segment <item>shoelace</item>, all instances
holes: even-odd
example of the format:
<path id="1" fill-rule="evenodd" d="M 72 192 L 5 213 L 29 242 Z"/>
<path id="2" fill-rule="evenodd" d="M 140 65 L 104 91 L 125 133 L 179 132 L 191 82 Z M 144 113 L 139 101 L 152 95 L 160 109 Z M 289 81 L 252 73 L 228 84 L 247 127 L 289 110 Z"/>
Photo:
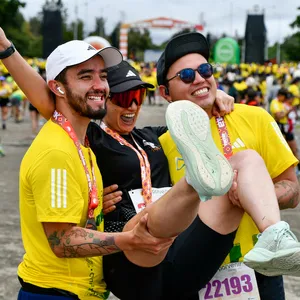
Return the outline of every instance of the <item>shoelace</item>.
<path id="1" fill-rule="evenodd" d="M 277 232 L 274 240 L 280 242 L 284 236 L 293 241 L 298 242 L 298 240 L 296 236 L 287 228 L 283 228 L 281 229 L 275 229 Z M 261 237 L 262 233 L 259 233 L 257 236 L 258 240 Z"/>
<path id="2" fill-rule="evenodd" d="M 283 228 L 279 230 L 278 231 L 275 237 L 275 242 L 277 242 L 278 247 L 281 243 L 281 240 L 285 237 L 290 240 L 293 240 L 294 242 L 298 242 L 297 238 L 290 230 L 286 228 Z"/>

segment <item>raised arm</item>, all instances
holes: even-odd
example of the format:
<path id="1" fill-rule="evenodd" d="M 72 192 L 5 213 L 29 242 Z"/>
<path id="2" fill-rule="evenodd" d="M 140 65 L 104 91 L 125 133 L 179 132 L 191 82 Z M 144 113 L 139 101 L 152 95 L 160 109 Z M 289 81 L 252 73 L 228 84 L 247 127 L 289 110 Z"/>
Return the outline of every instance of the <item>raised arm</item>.
<path id="1" fill-rule="evenodd" d="M 2 60 L 3 63 L 17 84 L 20 88 L 25 94 L 28 99 L 38 110 L 46 119 L 49 119 L 52 115 L 55 108 L 55 105 L 50 92 L 46 83 L 42 77 L 24 60 L 17 50 L 10 56 Z M 0 26 L 0 52 L 6 50 L 11 44 Z"/>

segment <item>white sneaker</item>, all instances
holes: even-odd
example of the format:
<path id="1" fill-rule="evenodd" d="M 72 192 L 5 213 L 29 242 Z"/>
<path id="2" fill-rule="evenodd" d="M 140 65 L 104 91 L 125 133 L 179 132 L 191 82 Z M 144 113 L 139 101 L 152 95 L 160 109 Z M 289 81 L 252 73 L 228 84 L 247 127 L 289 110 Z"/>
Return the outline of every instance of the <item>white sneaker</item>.
<path id="1" fill-rule="evenodd" d="M 186 168 L 186 180 L 198 193 L 202 201 L 206 201 L 213 196 L 223 195 L 227 193 L 232 184 L 233 172 L 230 164 L 224 156 L 220 153 L 213 140 L 211 135 L 209 118 L 206 112 L 197 105 L 190 101 L 184 100 L 179 100 L 168 105 L 166 112 L 166 122 L 170 133 L 184 161 Z"/>
<path id="2" fill-rule="evenodd" d="M 300 276 L 300 244 L 295 236 L 290 229 L 289 225 L 285 221 L 281 221 L 267 228 L 263 233 L 258 236 L 258 240 L 254 248 L 247 253 L 244 258 L 244 263 L 249 267 L 264 275 L 268 276 L 287 275 Z"/>

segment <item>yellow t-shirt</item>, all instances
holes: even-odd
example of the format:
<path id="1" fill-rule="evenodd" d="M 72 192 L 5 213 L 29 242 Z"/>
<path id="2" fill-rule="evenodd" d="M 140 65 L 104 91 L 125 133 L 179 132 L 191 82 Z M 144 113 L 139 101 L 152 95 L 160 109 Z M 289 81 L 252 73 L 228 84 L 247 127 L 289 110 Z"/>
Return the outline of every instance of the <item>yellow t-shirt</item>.
<path id="1" fill-rule="evenodd" d="M 155 87 L 153 88 L 146 88 L 151 91 L 155 91 L 157 86 L 157 81 L 156 77 L 153 73 L 149 76 L 142 75 L 141 78 L 142 81 L 152 84 Z"/>
<path id="2" fill-rule="evenodd" d="M 233 112 L 224 117 L 234 153 L 247 149 L 254 149 L 261 155 L 264 160 L 271 177 L 275 178 L 291 166 L 297 164 L 297 159 L 295 158 L 280 131 L 277 124 L 274 120 L 264 109 L 240 104 L 235 104 L 235 108 Z M 257 240 L 258 229 L 249 215 L 245 213 L 243 217 L 235 238 L 234 246 L 224 262 L 224 264 L 235 262 L 242 261 L 245 254 L 252 249 Z M 168 159 L 171 179 L 174 185 L 185 173 L 185 167 L 181 156 L 177 150 L 176 146 L 168 132 L 167 132 L 159 138 L 164 151 Z M 210 123 L 213 138 L 219 150 L 223 153 L 223 148 L 216 123 L 215 118 L 211 118 Z"/>
<path id="3" fill-rule="evenodd" d="M 270 104 L 270 112 L 273 117 L 274 118 L 275 118 L 275 114 L 279 112 L 287 112 L 287 109 L 283 102 L 281 102 L 276 98 L 272 100 Z M 286 117 L 280 119 L 279 122 L 279 123 L 283 124 L 287 124 L 288 122 L 287 116 L 284 116 Z"/>
<path id="4" fill-rule="evenodd" d="M 292 105 L 293 103 L 293 106 L 299 105 L 300 103 L 300 88 L 295 84 L 291 84 L 288 88 L 289 92 L 291 92 L 295 98 L 294 99 Z"/>
<path id="5" fill-rule="evenodd" d="M 12 89 L 10 85 L 6 83 L 2 83 L 4 84 L 0 85 L 0 98 L 9 98 L 9 97 L 11 94 L 12 93 Z"/>
<path id="6" fill-rule="evenodd" d="M 43 127 L 23 158 L 20 170 L 20 202 L 21 230 L 25 254 L 21 263 L 18 268 L 18 275 L 26 282 L 45 288 L 56 288 L 66 290 L 78 295 L 80 299 L 106 299 L 108 295 L 103 277 L 102 256 L 87 258 L 59 258 L 52 252 L 43 229 L 42 222 L 53 222 L 74 223 L 81 227 L 85 226 L 87 217 L 89 193 L 86 175 L 76 147 L 70 137 L 60 126 L 49 120 Z M 103 190 L 101 174 L 98 168 L 94 154 L 90 151 L 95 169 L 95 174 L 97 181 L 99 205 L 94 214 L 99 232 L 103 230 L 103 223 L 102 204 Z M 91 174 L 89 150 L 82 146 L 84 156 Z"/>

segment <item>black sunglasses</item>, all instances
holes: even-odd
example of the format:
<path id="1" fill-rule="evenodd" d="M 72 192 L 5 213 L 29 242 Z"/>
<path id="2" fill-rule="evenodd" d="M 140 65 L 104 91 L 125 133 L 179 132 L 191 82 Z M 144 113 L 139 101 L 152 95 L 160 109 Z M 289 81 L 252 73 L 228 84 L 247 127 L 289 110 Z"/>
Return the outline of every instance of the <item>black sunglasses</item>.
<path id="1" fill-rule="evenodd" d="M 206 79 L 210 78 L 213 74 L 213 68 L 211 64 L 207 63 L 202 63 L 204 64 L 199 65 L 196 69 L 188 68 L 183 69 L 170 79 L 167 79 L 167 82 L 177 77 L 178 77 L 185 83 L 191 83 L 195 80 L 196 74 L 196 70 L 200 75 L 200 76 Z"/>

